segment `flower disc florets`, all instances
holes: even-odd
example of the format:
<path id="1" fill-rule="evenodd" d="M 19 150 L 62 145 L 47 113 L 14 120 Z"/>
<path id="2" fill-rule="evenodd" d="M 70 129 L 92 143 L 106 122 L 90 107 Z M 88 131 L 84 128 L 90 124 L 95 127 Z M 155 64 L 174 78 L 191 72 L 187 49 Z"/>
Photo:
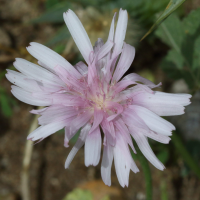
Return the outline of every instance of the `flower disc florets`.
<path id="1" fill-rule="evenodd" d="M 65 128 L 64 146 L 68 147 L 69 140 L 81 129 L 79 138 L 69 154 L 65 163 L 67 169 L 77 152 L 85 143 L 85 166 L 97 165 L 100 160 L 102 141 L 100 129 L 103 131 L 103 156 L 101 166 L 101 173 L 103 181 L 108 185 L 111 185 L 111 168 L 113 160 L 115 165 L 117 175 L 119 182 L 123 187 L 128 185 L 129 173 L 131 169 L 135 173 L 139 171 L 130 153 L 129 147 L 136 153 L 135 149 L 132 142 L 132 137 L 144 155 L 154 166 L 161 170 L 165 169 L 163 164 L 157 159 L 148 143 L 148 137 L 164 144 L 169 142 L 171 133 L 175 128 L 172 124 L 159 116 L 179 115 L 184 113 L 184 107 L 190 103 L 189 99 L 192 95 L 184 94 L 170 94 L 151 90 L 161 85 L 156 85 L 150 81 L 134 73 L 128 75 L 123 77 L 125 73 L 131 65 L 135 55 L 135 48 L 124 42 L 128 18 L 127 11 L 120 9 L 117 25 L 115 30 L 114 26 L 115 22 L 115 15 L 114 15 L 107 41 L 104 43 L 102 39 L 98 39 L 93 48 L 86 32 L 77 16 L 70 10 L 64 14 L 64 19 L 72 36 L 82 55 L 86 63 L 80 62 L 73 66 L 62 57 L 50 49 L 38 43 L 31 43 L 27 49 L 38 61 L 39 66 L 22 59 L 17 58 L 14 65 L 21 73 L 12 70 L 8 70 L 7 77 L 9 81 L 17 86 L 12 86 L 12 92 L 15 97 L 24 102 L 36 106 L 46 106 L 45 108 L 31 111 L 32 113 L 42 115 L 37 119 L 41 126 L 29 135 L 28 139 L 34 141 L 40 141 L 59 130 Z"/>

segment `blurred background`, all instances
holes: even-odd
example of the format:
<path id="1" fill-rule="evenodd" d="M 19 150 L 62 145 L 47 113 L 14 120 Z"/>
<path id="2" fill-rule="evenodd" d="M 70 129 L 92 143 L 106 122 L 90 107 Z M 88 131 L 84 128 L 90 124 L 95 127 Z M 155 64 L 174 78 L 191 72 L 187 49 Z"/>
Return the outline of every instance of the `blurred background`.
<path id="1" fill-rule="evenodd" d="M 129 188 L 120 188 L 113 165 L 112 170 L 112 186 L 107 188 L 101 180 L 100 164 L 96 167 L 84 167 L 84 148 L 80 150 L 71 164 L 70 169 L 64 170 L 64 162 L 76 138 L 72 139 L 70 147 L 66 149 L 63 145 L 64 131 L 58 132 L 32 147 L 32 143 L 27 143 L 26 138 L 30 129 L 36 128 L 37 121 L 29 112 L 34 107 L 23 103 L 14 98 L 10 91 L 11 84 L 5 78 L 6 68 L 14 69 L 12 64 L 17 56 L 35 63 L 38 62 L 25 50 L 31 41 L 35 41 L 48 46 L 74 64 L 82 59 L 64 23 L 62 14 L 70 8 L 78 15 L 86 30 L 93 45 L 98 37 L 106 40 L 113 14 L 121 8 L 128 10 L 129 19 L 126 37 L 125 41 L 136 47 L 136 57 L 131 67 L 127 73 L 134 72 L 156 83 L 162 82 L 162 91 L 176 93 L 191 93 L 193 96 L 191 105 L 186 107 L 186 112 L 183 116 L 167 117 L 177 128 L 169 145 L 160 144 L 157 142 L 149 141 L 157 156 L 167 168 L 162 172 L 158 170 L 149 164 L 152 182 L 152 192 L 154 200 L 200 200 L 200 194 L 200 74 L 200 0 L 189 0 L 184 3 L 153 32 L 140 43 L 141 39 L 164 10 L 170 0 L 94 0 L 0 0 L 0 200 L 107 200 L 143 200 L 148 199 L 146 192 L 146 176 L 138 158 L 134 156 L 141 173 L 130 173 Z"/>

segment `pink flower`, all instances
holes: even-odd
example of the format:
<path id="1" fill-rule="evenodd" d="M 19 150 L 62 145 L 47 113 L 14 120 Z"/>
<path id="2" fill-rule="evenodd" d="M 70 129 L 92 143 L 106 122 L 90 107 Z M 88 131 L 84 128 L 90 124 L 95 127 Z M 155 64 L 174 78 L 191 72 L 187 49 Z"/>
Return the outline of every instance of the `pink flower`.
<path id="1" fill-rule="evenodd" d="M 69 10 L 64 14 L 64 19 L 71 34 L 74 40 L 87 64 L 81 62 L 77 63 L 74 67 L 62 57 L 50 49 L 40 44 L 34 42 L 27 48 L 28 52 L 38 60 L 38 65 L 29 62 L 23 59 L 17 58 L 13 66 L 22 73 L 9 70 L 6 76 L 9 81 L 17 86 L 12 86 L 12 92 L 14 96 L 23 102 L 36 106 L 48 106 L 39 110 L 32 110 L 31 113 L 41 115 L 38 120 L 41 126 L 31 133 L 28 137 L 29 140 L 36 141 L 40 141 L 59 130 L 65 127 L 65 133 L 64 146 L 68 147 L 69 140 L 81 129 L 79 138 L 69 154 L 65 163 L 65 168 L 68 168 L 78 150 L 85 144 L 85 166 L 93 165 L 95 166 L 99 163 L 102 143 L 101 132 L 103 133 L 103 156 L 101 166 L 101 172 L 102 178 L 106 185 L 111 185 L 111 169 L 113 158 L 118 179 L 122 187 L 128 186 L 130 168 L 135 173 L 139 171 L 130 154 L 129 145 L 136 154 L 132 141 L 133 138 L 146 158 L 158 169 L 163 170 L 164 168 L 163 164 L 157 159 L 148 143 L 148 137 L 164 144 L 169 143 L 171 134 L 175 127 L 160 116 L 180 115 L 184 113 L 184 106 L 190 104 L 189 98 L 192 96 L 188 94 L 169 94 L 152 90 L 160 85 L 156 85 L 150 81 L 134 73 L 128 75 L 122 78 L 130 66 L 135 56 L 135 48 L 124 42 L 128 18 L 127 11 L 120 9 L 116 30 L 114 30 L 115 14 L 113 18 L 108 38 L 105 43 L 99 38 L 93 47 L 83 26 L 73 11 Z"/>

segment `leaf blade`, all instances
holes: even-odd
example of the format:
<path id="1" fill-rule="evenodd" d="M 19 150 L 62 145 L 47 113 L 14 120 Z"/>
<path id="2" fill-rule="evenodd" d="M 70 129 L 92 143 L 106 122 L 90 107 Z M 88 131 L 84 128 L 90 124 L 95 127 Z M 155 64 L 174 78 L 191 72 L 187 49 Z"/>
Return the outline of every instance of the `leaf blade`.
<path id="1" fill-rule="evenodd" d="M 141 40 L 141 41 L 145 38 L 158 26 L 171 14 L 172 14 L 172 12 L 176 10 L 180 5 L 186 1 L 187 0 L 170 0 L 170 2 L 169 3 L 164 11 L 156 21 L 154 24 L 149 30 L 143 37 Z"/>

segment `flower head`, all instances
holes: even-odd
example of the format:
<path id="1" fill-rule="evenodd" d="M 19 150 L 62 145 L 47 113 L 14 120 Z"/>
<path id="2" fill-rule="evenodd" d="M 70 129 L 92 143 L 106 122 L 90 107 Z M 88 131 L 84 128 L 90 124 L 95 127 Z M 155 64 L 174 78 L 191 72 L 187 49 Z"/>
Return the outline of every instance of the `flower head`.
<path id="1" fill-rule="evenodd" d="M 99 163 L 102 144 L 103 142 L 103 156 L 101 166 L 102 178 L 106 185 L 111 185 L 111 169 L 113 158 L 119 183 L 123 186 L 128 186 L 129 173 L 131 169 L 135 173 L 139 171 L 130 154 L 129 145 L 136 154 L 132 141 L 133 138 L 146 158 L 158 169 L 163 170 L 164 166 L 156 157 L 150 147 L 147 138 L 150 138 L 162 143 L 169 143 L 171 133 L 175 128 L 173 125 L 159 116 L 179 115 L 184 113 L 184 107 L 190 103 L 189 99 L 192 95 L 184 94 L 169 94 L 152 90 L 161 84 L 156 85 L 150 81 L 134 73 L 128 75 L 123 78 L 123 76 L 130 66 L 134 58 L 135 52 L 135 48 L 124 42 L 128 18 L 127 11 L 120 9 L 116 30 L 114 28 L 115 14 L 113 18 L 108 38 L 105 43 L 99 38 L 93 47 L 84 28 L 78 18 L 73 11 L 69 10 L 64 14 L 64 19 L 71 34 L 74 40 L 87 64 L 80 62 L 73 66 L 62 57 L 50 49 L 38 43 L 31 43 L 27 49 L 29 53 L 37 59 L 40 66 L 29 62 L 23 59 L 17 58 L 14 65 L 21 73 L 12 70 L 8 70 L 7 77 L 9 81 L 17 86 L 12 86 L 12 92 L 15 97 L 24 102 L 36 106 L 47 106 L 39 110 L 32 110 L 31 113 L 41 115 L 38 120 L 41 126 L 31 133 L 28 137 L 29 140 L 36 141 L 40 141 L 59 130 L 65 127 L 65 135 L 64 144 L 67 148 L 69 140 L 81 129 L 79 137 L 75 145 L 72 149 L 65 163 L 65 168 L 68 168 L 77 151 L 85 144 L 85 166 L 96 165 Z M 103 133 L 103 141 L 102 143 L 101 132 Z"/>

